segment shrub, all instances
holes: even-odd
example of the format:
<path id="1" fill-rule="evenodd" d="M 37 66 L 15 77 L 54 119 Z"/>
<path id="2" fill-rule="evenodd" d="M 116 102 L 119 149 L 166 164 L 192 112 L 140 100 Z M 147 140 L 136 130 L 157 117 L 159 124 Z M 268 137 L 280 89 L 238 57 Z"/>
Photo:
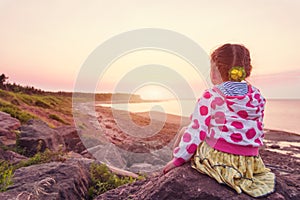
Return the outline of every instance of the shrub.
<path id="1" fill-rule="evenodd" d="M 89 189 L 89 199 L 92 199 L 97 196 L 107 191 L 118 187 L 124 184 L 131 183 L 137 180 L 131 177 L 120 177 L 112 173 L 109 169 L 105 164 L 100 164 L 92 163 L 90 166 L 90 173 L 92 181 L 92 185 Z"/>

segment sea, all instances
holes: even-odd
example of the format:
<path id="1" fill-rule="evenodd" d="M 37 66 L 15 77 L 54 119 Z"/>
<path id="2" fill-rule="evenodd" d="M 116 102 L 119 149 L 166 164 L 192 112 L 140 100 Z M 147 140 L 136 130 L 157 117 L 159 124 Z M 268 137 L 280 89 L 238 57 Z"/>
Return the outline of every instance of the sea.
<path id="1" fill-rule="evenodd" d="M 295 133 L 300 135 L 300 99 L 268 99 L 265 107 L 264 128 L 267 129 L 285 131 Z M 115 108 L 113 109 L 124 110 L 135 113 L 142 112 L 147 112 L 152 111 L 161 112 L 188 117 L 193 111 L 196 104 L 195 100 L 184 99 L 186 100 L 168 100 L 151 102 L 135 103 L 122 103 L 106 104 L 100 103 L 95 105 Z"/>

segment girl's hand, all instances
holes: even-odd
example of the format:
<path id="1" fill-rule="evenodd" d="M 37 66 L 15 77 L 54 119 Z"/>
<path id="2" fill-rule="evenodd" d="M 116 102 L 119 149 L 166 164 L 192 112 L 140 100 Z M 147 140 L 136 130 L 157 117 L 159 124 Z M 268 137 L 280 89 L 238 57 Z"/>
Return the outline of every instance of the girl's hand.
<path id="1" fill-rule="evenodd" d="M 173 164 L 173 160 L 172 160 L 168 162 L 164 168 L 163 171 L 164 174 L 168 173 L 169 171 L 177 167 Z"/>

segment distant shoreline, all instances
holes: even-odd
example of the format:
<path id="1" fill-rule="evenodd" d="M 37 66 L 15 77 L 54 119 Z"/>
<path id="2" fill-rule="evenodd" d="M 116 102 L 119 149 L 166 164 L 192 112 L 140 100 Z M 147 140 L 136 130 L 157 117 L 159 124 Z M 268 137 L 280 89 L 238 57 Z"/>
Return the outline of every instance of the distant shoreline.
<path id="1" fill-rule="evenodd" d="M 177 120 L 181 118 L 181 119 L 183 122 L 183 124 L 188 125 L 188 124 L 190 121 L 189 117 L 182 116 L 174 114 L 169 113 L 165 113 L 157 111 L 152 111 L 153 114 L 151 119 L 162 121 L 164 115 L 166 115 L 168 116 L 168 120 L 172 120 L 168 122 L 170 122 L 179 121 Z M 264 130 L 266 132 L 281 133 L 283 132 L 287 134 L 300 135 L 300 133 L 295 132 L 287 130 L 281 129 L 276 129 L 269 127 L 265 127 Z M 145 111 L 146 112 L 134 112 L 126 111 L 143 117 L 147 117 L 149 116 L 149 112 Z M 110 107 L 106 107 L 118 111 L 125 111 L 123 110 L 117 109 Z M 95 106 L 98 107 L 102 107 L 104 106 L 98 105 Z M 103 102 L 99 103 L 100 104 Z"/>
<path id="2" fill-rule="evenodd" d="M 158 112 L 152 112 L 151 117 L 149 112 L 140 112 L 134 113 L 122 110 L 119 110 L 112 108 L 97 106 L 95 111 L 99 114 L 101 121 L 105 124 L 100 124 L 104 127 L 109 127 L 109 132 L 114 130 L 118 130 L 118 125 L 114 119 L 113 113 L 118 116 L 128 116 L 127 113 L 132 117 L 122 120 L 122 124 L 129 127 L 133 125 L 132 121 L 133 122 L 138 125 L 143 126 L 148 126 L 152 120 L 154 124 L 164 122 L 165 126 L 160 132 L 161 132 L 159 139 L 154 139 L 156 142 L 161 141 L 167 141 L 166 137 L 167 138 L 173 138 L 183 126 L 187 126 L 190 122 L 189 118 L 176 115 Z M 261 148 L 271 148 L 271 151 L 275 151 L 284 154 L 284 152 L 288 152 L 296 157 L 300 158 L 300 152 L 299 145 L 300 139 L 300 134 L 286 131 L 264 128 L 265 139 L 264 144 Z M 119 141 L 129 141 L 134 139 L 125 140 L 121 139 L 123 132 L 120 132 L 121 136 L 119 135 L 115 135 L 112 131 L 109 136 L 114 144 L 118 144 Z M 130 146 L 128 142 L 125 146 Z M 118 123 L 121 122 L 119 118 Z M 120 145 L 124 145 L 123 143 Z"/>

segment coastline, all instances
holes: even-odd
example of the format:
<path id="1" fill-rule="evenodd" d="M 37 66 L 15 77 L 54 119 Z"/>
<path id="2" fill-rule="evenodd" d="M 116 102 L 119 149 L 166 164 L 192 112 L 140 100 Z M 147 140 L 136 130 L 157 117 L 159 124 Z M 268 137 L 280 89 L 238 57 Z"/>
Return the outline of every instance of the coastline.
<path id="1" fill-rule="evenodd" d="M 265 112 L 264 125 L 265 129 L 275 130 L 295 133 L 296 134 L 300 134 L 300 129 L 297 124 L 297 120 L 300 116 L 299 112 L 293 108 L 300 107 L 300 100 L 278 100 L 268 99 L 265 108 Z M 158 102 L 148 102 L 132 103 L 128 104 L 128 102 L 122 103 L 103 103 L 103 104 L 95 102 L 95 105 L 105 106 L 108 107 L 112 107 L 116 109 L 125 110 L 132 112 L 136 112 L 154 110 L 156 105 L 160 107 L 164 110 L 158 110 L 156 111 L 170 113 L 176 115 L 181 115 L 189 117 L 194 108 L 195 100 L 189 99 L 182 99 L 180 102 L 175 100 L 162 101 Z"/>
<path id="2" fill-rule="evenodd" d="M 155 122 L 164 122 L 164 128 L 159 132 L 158 136 L 159 140 L 165 140 L 164 137 L 168 138 L 167 141 L 170 141 L 170 136 L 175 136 L 180 129 L 184 126 L 188 125 L 190 121 L 189 117 L 184 117 L 172 114 L 163 113 L 159 112 L 140 112 L 134 113 L 126 111 L 105 107 L 100 106 L 96 106 L 96 111 L 99 115 L 98 119 L 103 119 L 98 121 L 101 123 L 108 120 L 113 122 L 114 118 L 112 111 L 115 115 L 117 113 L 121 115 L 129 115 L 132 117 L 130 119 L 126 119 L 121 122 L 126 124 L 126 120 L 130 120 L 140 126 L 146 126 L 150 124 L 151 120 Z M 265 139 L 264 146 L 260 149 L 275 151 L 278 153 L 291 155 L 291 156 L 300 158 L 300 134 L 296 133 L 280 130 L 265 128 L 264 131 L 265 135 Z M 118 125 L 111 122 L 110 126 L 111 130 L 118 129 Z"/>

